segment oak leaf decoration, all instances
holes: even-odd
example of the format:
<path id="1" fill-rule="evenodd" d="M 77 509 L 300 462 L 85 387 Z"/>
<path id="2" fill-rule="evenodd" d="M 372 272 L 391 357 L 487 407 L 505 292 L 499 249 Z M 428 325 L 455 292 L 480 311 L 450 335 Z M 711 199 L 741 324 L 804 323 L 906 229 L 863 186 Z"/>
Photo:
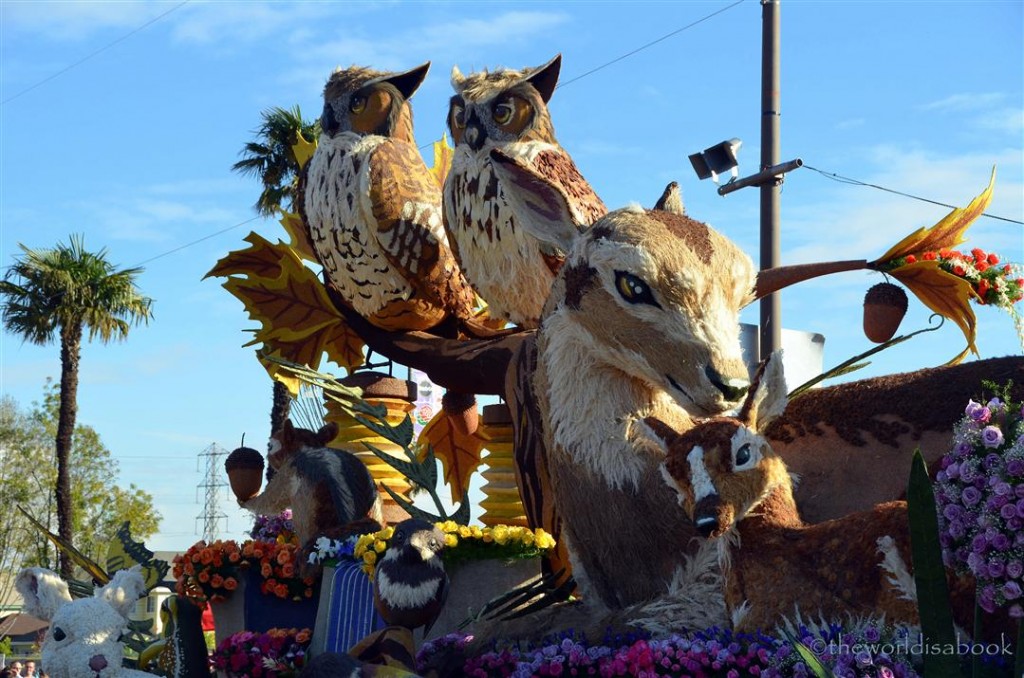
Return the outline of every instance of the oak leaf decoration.
<path id="1" fill-rule="evenodd" d="M 448 143 L 446 134 L 443 134 L 442 138 L 432 143 L 433 159 L 433 163 L 429 170 L 436 181 L 438 186 L 443 188 L 448 173 L 451 167 L 454 150 Z"/>
<path id="2" fill-rule="evenodd" d="M 243 240 L 252 246 L 245 249 L 233 251 L 218 261 L 210 271 L 206 273 L 203 279 L 210 277 L 226 277 L 234 275 L 246 275 L 251 277 L 273 279 L 279 277 L 284 269 L 283 259 L 294 256 L 287 245 L 280 242 L 276 244 L 272 243 L 255 232 L 250 232 Z"/>
<path id="3" fill-rule="evenodd" d="M 454 426 L 451 419 L 444 410 L 439 410 L 421 431 L 417 441 L 421 449 L 426 451 L 428 444 L 438 459 L 442 462 L 443 478 L 450 488 L 453 502 L 458 502 L 467 492 L 470 478 L 481 462 L 481 453 L 487 441 L 480 433 L 480 428 L 476 433 L 468 435 L 461 432 Z"/>

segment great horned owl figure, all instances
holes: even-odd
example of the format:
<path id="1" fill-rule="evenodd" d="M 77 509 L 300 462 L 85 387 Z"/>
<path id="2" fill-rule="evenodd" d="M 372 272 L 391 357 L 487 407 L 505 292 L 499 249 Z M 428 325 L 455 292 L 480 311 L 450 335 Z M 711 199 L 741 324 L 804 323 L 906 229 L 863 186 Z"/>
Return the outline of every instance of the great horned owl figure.
<path id="1" fill-rule="evenodd" d="M 558 80 L 561 56 L 536 69 L 483 71 L 464 76 L 454 67 L 451 80 L 456 93 L 452 98 L 447 122 L 455 145 L 453 164 L 444 186 L 445 226 L 464 274 L 489 306 L 492 317 L 503 318 L 524 327 L 537 327 L 555 276 L 566 256 L 556 243 L 564 239 L 551 234 L 549 220 L 534 219 L 537 187 L 553 186 L 569 204 L 571 221 L 557 227 L 582 231 L 608 211 L 556 139 L 547 106 Z"/>
<path id="2" fill-rule="evenodd" d="M 440 187 L 426 168 L 414 140 L 411 108 L 408 100 L 424 80 L 430 62 L 403 73 L 386 73 L 355 66 L 334 71 L 325 87 L 321 138 L 304 177 L 303 215 L 317 256 L 324 268 L 327 282 L 361 315 L 385 330 L 426 330 L 436 326 L 448 317 L 471 318 L 476 297 L 462 274 L 448 244 L 443 225 Z"/>

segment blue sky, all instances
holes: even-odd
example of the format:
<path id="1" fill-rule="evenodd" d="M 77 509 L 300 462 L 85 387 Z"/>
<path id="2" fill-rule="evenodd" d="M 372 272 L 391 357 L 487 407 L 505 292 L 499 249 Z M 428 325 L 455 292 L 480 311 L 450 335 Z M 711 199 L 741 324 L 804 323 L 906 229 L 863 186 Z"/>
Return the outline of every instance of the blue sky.
<path id="1" fill-rule="evenodd" d="M 711 183 L 696 180 L 686 156 L 724 139 L 742 137 L 741 174 L 755 172 L 759 155 L 761 5 L 748 0 L 699 25 L 568 84 L 574 78 L 731 4 L 727 2 L 474 3 L 22 2 L 1 1 L 0 15 L 0 265 L 9 266 L 19 243 L 46 248 L 76 232 L 122 267 L 146 262 L 140 288 L 156 300 L 154 320 L 124 343 L 83 348 L 79 421 L 95 427 L 120 463 L 122 479 L 151 491 L 165 522 L 151 547 L 182 550 L 197 539 L 198 454 L 212 442 L 231 450 L 242 437 L 261 450 L 269 431 L 270 383 L 245 343 L 251 322 L 218 281 L 200 278 L 252 229 L 272 238 L 283 234 L 276 221 L 260 219 L 191 244 L 252 218 L 257 183 L 229 171 L 265 107 L 300 105 L 308 118 L 320 112 L 322 86 L 333 67 L 355 63 L 400 70 L 432 59 L 434 67 L 413 101 L 419 143 L 441 137 L 450 94 L 449 69 L 537 66 L 561 51 L 563 83 L 550 102 L 557 137 L 610 208 L 654 201 L 669 180 L 680 180 L 689 214 L 715 226 L 757 258 L 758 196 L 751 188 L 720 198 Z M 807 165 L 946 203 L 964 205 L 985 187 L 991 165 L 999 165 L 992 214 L 1024 220 L 1022 133 L 1024 129 L 1024 6 L 1019 0 L 947 2 L 787 2 L 782 5 L 782 157 L 801 157 Z M 949 210 L 876 190 L 836 183 L 806 168 L 790 174 L 782 193 L 783 263 L 876 257 L 911 230 L 936 222 Z M 824 334 L 827 366 L 871 347 L 860 330 L 862 294 L 881 277 L 852 272 L 793 287 L 782 296 L 785 327 Z M 58 349 L 32 347 L 5 333 L 0 339 L 0 390 L 26 405 L 40 398 L 45 377 L 59 377 Z M 958 329 L 948 326 L 881 354 L 863 377 L 940 365 L 963 347 Z M 997 251 L 1009 260 L 1024 261 L 1021 225 L 983 218 L 972 227 L 970 245 Z M 982 358 L 1022 352 L 1007 314 L 978 307 Z M 902 332 L 925 327 L 929 313 L 913 298 Z M 230 536 L 238 537 L 249 522 L 226 501 Z"/>

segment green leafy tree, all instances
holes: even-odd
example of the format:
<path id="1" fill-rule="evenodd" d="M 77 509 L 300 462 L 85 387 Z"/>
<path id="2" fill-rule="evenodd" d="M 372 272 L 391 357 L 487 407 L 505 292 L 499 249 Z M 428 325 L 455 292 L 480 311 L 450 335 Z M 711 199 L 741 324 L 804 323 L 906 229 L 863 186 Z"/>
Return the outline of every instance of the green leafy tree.
<path id="1" fill-rule="evenodd" d="M 297 142 L 299 133 L 310 142 L 320 136 L 320 119 L 311 122 L 302 119 L 301 108 L 297 105 L 290 109 L 275 107 L 261 111 L 262 123 L 254 132 L 256 138 L 244 146 L 240 154 L 242 158 L 231 167 L 234 171 L 257 178 L 264 188 L 254 206 L 258 213 L 264 216 L 271 216 L 278 212 L 286 199 L 290 212 L 296 212 L 296 202 L 299 198 L 299 181 L 301 168 L 292 148 Z M 271 432 L 277 431 L 288 417 L 291 401 L 286 388 L 279 382 L 275 381 L 271 414 Z"/>
<path id="2" fill-rule="evenodd" d="M 52 488 L 57 476 L 54 445 L 59 409 L 59 393 L 56 384 L 47 383 L 42 404 L 37 403 L 26 411 L 7 395 L 0 400 L 0 453 L 4 454 L 0 468 L 0 505 L 6 509 L 0 513 L 0 601 L 6 599 L 17 570 L 25 566 L 39 566 L 53 569 L 57 564 L 57 553 L 46 537 L 29 523 L 14 507 L 21 506 L 53 531 L 56 521 Z M 154 509 L 151 496 L 134 485 L 122 489 L 119 477 L 119 466 L 94 429 L 80 423 L 76 427 L 71 454 L 72 502 L 75 507 L 76 548 L 100 563 L 105 562 L 107 547 L 124 521 L 130 521 L 133 538 L 144 539 L 151 537 L 159 528 L 161 515 Z"/>
<path id="3" fill-rule="evenodd" d="M 150 320 L 152 300 L 140 294 L 135 282 L 142 268 L 117 269 L 107 258 L 106 249 L 95 252 L 86 251 L 82 236 L 72 236 L 68 244 L 59 243 L 52 249 L 31 249 L 19 243 L 22 254 L 8 270 L 0 285 L 0 306 L 5 327 L 8 331 L 33 343 L 43 345 L 59 340 L 61 357 L 60 406 L 55 439 L 57 476 L 55 487 L 55 506 L 59 536 L 73 543 L 74 512 L 71 494 L 71 472 L 69 461 L 77 412 L 78 375 L 82 338 L 87 329 L 89 341 L 98 337 L 104 344 L 114 339 L 126 339 L 132 326 Z M 60 559 L 60 574 L 67 579 L 72 576 L 72 562 L 63 554 Z"/>

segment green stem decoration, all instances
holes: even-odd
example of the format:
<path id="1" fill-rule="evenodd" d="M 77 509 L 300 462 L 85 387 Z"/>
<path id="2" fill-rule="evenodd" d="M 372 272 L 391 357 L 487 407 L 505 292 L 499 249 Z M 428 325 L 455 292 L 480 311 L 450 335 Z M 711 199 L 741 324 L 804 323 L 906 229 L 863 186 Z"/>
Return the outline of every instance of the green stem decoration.
<path id="1" fill-rule="evenodd" d="M 844 375 L 866 367 L 871 362 L 859 362 L 886 349 L 906 341 L 922 333 L 935 331 L 941 328 L 946 320 L 938 314 L 933 314 L 929 319 L 930 324 L 938 317 L 939 325 L 918 330 L 909 334 L 896 337 L 851 358 L 804 383 L 792 390 L 789 395 L 790 400 L 802 395 L 817 384 L 828 379 Z"/>

